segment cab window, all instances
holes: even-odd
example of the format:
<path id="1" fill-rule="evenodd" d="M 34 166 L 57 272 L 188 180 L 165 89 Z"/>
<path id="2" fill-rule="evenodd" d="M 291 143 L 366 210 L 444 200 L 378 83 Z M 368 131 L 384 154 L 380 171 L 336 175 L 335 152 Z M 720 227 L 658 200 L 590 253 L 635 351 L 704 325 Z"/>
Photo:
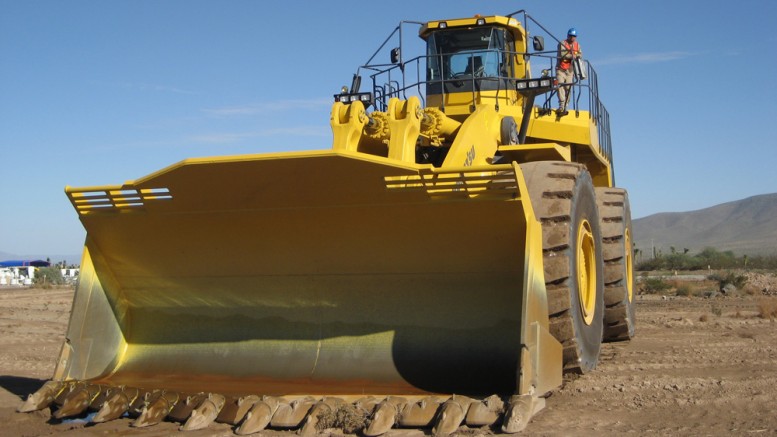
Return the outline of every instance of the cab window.
<path id="1" fill-rule="evenodd" d="M 474 28 L 445 30 L 438 31 L 429 36 L 427 40 L 428 67 L 427 74 L 427 80 L 449 79 L 461 77 L 493 77 L 506 76 L 508 72 L 506 68 L 512 68 L 511 56 L 507 55 L 505 51 L 513 51 L 514 44 L 510 33 L 500 28 L 488 26 Z"/>

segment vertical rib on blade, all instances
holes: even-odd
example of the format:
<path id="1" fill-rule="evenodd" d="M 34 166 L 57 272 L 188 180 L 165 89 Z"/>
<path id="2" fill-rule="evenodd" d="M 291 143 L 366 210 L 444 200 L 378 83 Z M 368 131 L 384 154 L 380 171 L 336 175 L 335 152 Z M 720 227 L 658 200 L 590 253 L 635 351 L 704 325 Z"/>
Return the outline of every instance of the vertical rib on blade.
<path id="1" fill-rule="evenodd" d="M 386 159 L 339 152 L 308 153 L 188 160 L 125 186 L 67 190 L 88 233 L 82 273 L 68 334 L 68 363 L 61 363 L 55 378 L 76 378 L 192 392 L 209 391 L 230 394 L 363 394 L 461 393 L 474 395 L 516 392 L 526 324 L 521 318 L 526 281 L 526 217 L 512 165 L 492 167 L 509 173 L 459 171 L 441 174 L 423 166 L 398 165 Z M 80 193 L 102 191 L 108 194 L 163 193 L 164 199 L 144 199 L 131 207 L 121 207 L 101 198 L 99 208 L 79 208 Z"/>

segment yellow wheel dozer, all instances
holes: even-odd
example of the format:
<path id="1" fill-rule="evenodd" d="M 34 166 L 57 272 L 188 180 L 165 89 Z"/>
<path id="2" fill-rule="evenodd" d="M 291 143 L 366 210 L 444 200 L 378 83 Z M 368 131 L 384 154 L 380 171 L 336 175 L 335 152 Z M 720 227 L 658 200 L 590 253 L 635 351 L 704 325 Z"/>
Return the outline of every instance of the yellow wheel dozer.
<path id="1" fill-rule="evenodd" d="M 430 427 L 435 435 L 449 435 L 462 426 L 492 426 L 505 432 L 519 432 L 544 405 L 544 395 L 560 385 L 563 371 L 585 372 L 595 368 L 604 332 L 617 341 L 632 337 L 630 218 L 625 191 L 613 187 L 608 118 L 595 93 L 589 93 L 594 112 L 571 105 L 578 113 L 559 117 L 543 109 L 558 87 L 551 80 L 533 80 L 526 59 L 543 56 L 542 40 L 536 38 L 531 54 L 516 14 L 425 23 L 419 33 L 436 52 L 398 63 L 372 76 L 372 91 L 359 93 L 361 77 L 355 76 L 353 90 L 336 95 L 331 115 L 333 150 L 189 159 L 123 185 L 65 189 L 88 234 L 68 331 L 53 379 L 26 400 L 20 412 L 52 407 L 56 419 L 87 414 L 94 423 L 129 415 L 134 426 L 149 426 L 164 420 L 182 421 L 184 430 L 204 428 L 214 420 L 233 424 L 238 435 L 266 429 L 300 429 L 305 436 L 330 426 L 374 437 L 397 427 Z M 381 76 L 413 62 L 423 66 L 424 75 L 413 86 L 399 86 Z M 610 269 L 605 272 L 601 208 L 621 221 L 606 229 Z M 483 65 L 481 72 L 456 73 L 467 66 Z M 572 94 L 587 89 L 583 83 L 574 83 Z M 344 413 L 360 420 L 340 423 Z M 426 89 L 421 95 L 406 95 L 415 89 Z"/>

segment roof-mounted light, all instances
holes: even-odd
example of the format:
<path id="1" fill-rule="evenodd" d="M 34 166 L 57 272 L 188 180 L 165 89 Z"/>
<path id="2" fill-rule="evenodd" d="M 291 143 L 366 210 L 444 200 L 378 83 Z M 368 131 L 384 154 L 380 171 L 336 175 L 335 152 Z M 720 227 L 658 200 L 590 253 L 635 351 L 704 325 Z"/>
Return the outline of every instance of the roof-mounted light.
<path id="1" fill-rule="evenodd" d="M 447 27 L 447 22 L 440 22 L 439 24 L 439 28 L 442 29 L 448 28 Z"/>
<path id="2" fill-rule="evenodd" d="M 484 25 L 486 21 L 485 20 L 484 18 L 477 18 L 476 23 L 478 25 Z"/>
<path id="3" fill-rule="evenodd" d="M 349 93 L 345 92 L 343 93 L 334 95 L 335 102 L 346 104 L 352 103 L 356 101 L 360 101 L 366 106 L 364 107 L 370 106 L 373 102 L 373 96 L 371 92 L 355 93 Z"/>
<path id="4" fill-rule="evenodd" d="M 552 90 L 553 86 L 552 78 L 548 77 L 546 78 L 517 80 L 515 83 L 515 87 L 518 92 L 525 95 L 535 95 L 548 92 Z"/>

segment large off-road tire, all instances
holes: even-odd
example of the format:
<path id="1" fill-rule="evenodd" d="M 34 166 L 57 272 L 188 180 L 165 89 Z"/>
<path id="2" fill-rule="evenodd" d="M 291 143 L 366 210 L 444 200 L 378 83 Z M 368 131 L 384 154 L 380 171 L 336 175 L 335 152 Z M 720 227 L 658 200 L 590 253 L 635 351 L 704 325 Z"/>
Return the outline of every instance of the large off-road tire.
<path id="1" fill-rule="evenodd" d="M 595 191 L 590 175 L 584 166 L 575 163 L 557 162 L 536 162 L 521 165 L 526 181 L 535 215 L 542 225 L 543 241 L 543 263 L 549 310 L 550 332 L 563 346 L 564 372 L 584 373 L 595 368 L 598 361 L 603 332 L 604 295 L 604 281 L 600 222 Z"/>
<path id="2" fill-rule="evenodd" d="M 604 341 L 620 341 L 629 340 L 635 335 L 635 320 L 633 300 L 634 281 L 633 266 L 632 229 L 629 199 L 626 190 L 618 188 L 596 188 L 596 192 L 602 228 L 605 287 L 604 298 L 605 307 L 604 320 Z"/>

